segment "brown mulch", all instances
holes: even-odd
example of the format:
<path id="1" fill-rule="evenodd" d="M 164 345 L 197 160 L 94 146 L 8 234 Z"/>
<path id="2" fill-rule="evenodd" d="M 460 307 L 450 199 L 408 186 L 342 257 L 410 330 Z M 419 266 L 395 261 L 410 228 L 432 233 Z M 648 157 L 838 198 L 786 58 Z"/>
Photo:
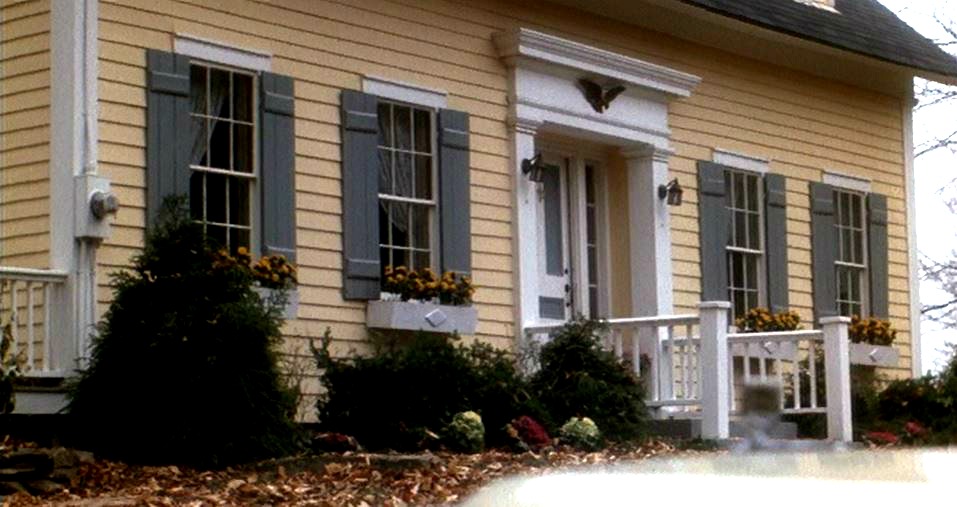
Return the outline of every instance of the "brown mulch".
<path id="1" fill-rule="evenodd" d="M 408 458 L 357 453 L 331 454 L 290 458 L 219 471 L 196 471 L 173 466 L 161 467 L 138 466 L 99 460 L 83 466 L 79 477 L 72 487 L 50 496 L 36 497 L 21 493 L 4 499 L 3 506 L 68 505 L 79 507 L 160 506 L 265 505 L 369 506 L 436 505 L 456 503 L 492 480 L 519 474 L 538 474 L 561 468 L 642 460 L 655 456 L 694 452 L 682 450 L 667 442 L 657 441 L 629 449 L 612 449 L 591 453 L 563 449 L 544 452 L 519 454 L 495 451 L 472 455 L 441 453 L 420 455 Z"/>

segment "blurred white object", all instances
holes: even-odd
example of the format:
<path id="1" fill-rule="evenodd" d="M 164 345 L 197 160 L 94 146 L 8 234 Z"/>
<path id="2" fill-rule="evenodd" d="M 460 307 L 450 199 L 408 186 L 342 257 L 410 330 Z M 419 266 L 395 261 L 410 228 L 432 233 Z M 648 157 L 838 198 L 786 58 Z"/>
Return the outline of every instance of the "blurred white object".
<path id="1" fill-rule="evenodd" d="M 743 501 L 771 502 L 777 507 L 825 506 L 848 502 L 869 507 L 912 505 L 926 505 L 930 501 L 938 501 L 940 505 L 953 505 L 954 472 L 957 468 L 957 449 L 928 451 L 871 451 L 808 453 L 762 453 L 746 455 L 721 455 L 705 458 L 673 459 L 653 459 L 632 465 L 563 471 L 540 476 L 503 479 L 481 490 L 463 503 L 469 507 L 499 506 L 516 507 L 608 505 L 647 505 L 659 502 L 670 507 L 739 504 Z"/>

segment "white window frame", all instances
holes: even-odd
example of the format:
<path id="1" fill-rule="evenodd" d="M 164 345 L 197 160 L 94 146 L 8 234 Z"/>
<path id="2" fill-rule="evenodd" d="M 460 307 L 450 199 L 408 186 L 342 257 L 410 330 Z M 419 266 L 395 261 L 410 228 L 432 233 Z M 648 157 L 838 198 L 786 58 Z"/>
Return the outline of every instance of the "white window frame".
<path id="1" fill-rule="evenodd" d="M 861 306 L 860 317 L 866 317 L 870 312 L 869 289 L 870 269 L 870 263 L 868 247 L 868 226 L 869 220 L 867 208 L 867 193 L 857 190 L 844 187 L 834 187 L 834 227 L 837 232 L 838 254 L 835 259 L 835 283 L 839 284 L 841 279 L 837 276 L 838 268 L 842 267 L 860 270 L 858 276 L 860 277 L 859 284 L 861 295 L 860 308 Z M 861 236 L 861 248 L 863 260 L 862 264 L 852 263 L 840 260 L 840 253 L 843 246 L 840 233 L 843 228 L 839 223 L 840 203 L 838 198 L 840 194 L 849 194 L 860 198 Z M 839 313 L 841 313 L 840 287 L 838 284 L 835 295 L 835 305 Z"/>
<path id="2" fill-rule="evenodd" d="M 430 131 L 432 152 L 431 177 L 431 189 L 432 199 L 424 199 L 404 197 L 380 192 L 377 195 L 377 206 L 383 199 L 391 202 L 430 206 L 431 212 L 429 218 L 429 239 L 430 269 L 440 275 L 440 238 L 439 217 L 440 211 L 438 175 L 439 163 L 438 128 L 438 110 L 426 104 L 422 104 L 405 101 L 394 100 L 390 98 L 380 96 L 380 103 L 387 103 L 411 108 L 410 117 L 414 119 L 414 109 L 429 111 L 431 127 Z M 383 244 L 383 235 L 385 231 L 381 231 L 377 246 L 380 255 L 383 247 L 396 248 L 391 244 L 387 245 Z M 382 291 L 379 299 L 388 299 L 394 295 Z M 413 179 L 414 177 L 414 153 L 412 161 Z M 377 152 L 383 148 L 377 144 L 376 148 Z M 411 269 L 412 261 L 407 267 Z M 390 121 L 394 126 L 394 121 Z"/>
<path id="3" fill-rule="evenodd" d="M 738 317 L 734 312 L 734 300 L 732 296 L 733 286 L 730 257 L 731 252 L 757 256 L 757 304 L 760 308 L 767 299 L 767 278 L 766 257 L 767 253 L 766 236 L 766 215 L 764 181 L 764 173 L 731 166 L 725 170 L 725 176 L 729 173 L 743 175 L 756 178 L 756 192 L 755 199 L 757 203 L 759 245 L 761 249 L 756 249 L 725 245 L 725 261 L 728 265 L 728 292 L 729 300 L 732 304 L 731 312 L 733 317 Z M 726 202 L 725 206 L 728 212 L 729 226 L 733 227 L 735 210 L 732 195 L 726 195 Z M 746 312 L 752 308 L 746 308 Z"/>
<path id="4" fill-rule="evenodd" d="M 259 198 L 259 186 L 261 182 L 261 170 L 259 161 L 260 149 L 260 136 L 259 93 L 261 74 L 256 71 L 193 58 L 190 62 L 190 66 L 201 66 L 211 69 L 217 69 L 233 73 L 244 74 L 252 77 L 251 103 L 253 137 L 251 154 L 253 170 L 249 173 L 190 164 L 190 171 L 197 171 L 209 174 L 219 174 L 229 178 L 236 178 L 247 179 L 251 181 L 249 191 L 250 201 L 249 248 L 250 252 L 259 251 L 261 240 L 260 236 L 262 231 L 260 218 L 261 202 Z M 206 201 L 205 180 L 204 178 L 203 208 L 205 217 Z M 229 214 L 229 192 L 227 191 L 226 200 L 226 214 Z M 230 224 L 213 224 L 217 226 L 227 226 L 227 243 Z M 234 155 L 231 144 L 229 156 L 231 161 Z M 207 223 L 205 219 L 199 222 L 204 225 L 204 232 Z M 191 123 L 194 114 L 191 110 L 189 114 Z M 207 94 L 209 83 L 209 74 L 207 74 Z"/>

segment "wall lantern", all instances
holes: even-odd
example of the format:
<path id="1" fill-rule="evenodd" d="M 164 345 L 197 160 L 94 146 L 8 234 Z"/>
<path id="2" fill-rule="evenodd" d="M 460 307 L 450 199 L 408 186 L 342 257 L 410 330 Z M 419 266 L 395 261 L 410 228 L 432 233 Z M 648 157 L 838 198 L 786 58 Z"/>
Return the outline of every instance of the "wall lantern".
<path id="1" fill-rule="evenodd" d="M 521 167 L 522 173 L 526 175 L 531 182 L 540 183 L 544 182 L 545 172 L 545 165 L 542 161 L 542 156 L 540 152 L 532 158 L 522 160 Z"/>
<path id="2" fill-rule="evenodd" d="M 659 199 L 666 199 L 667 204 L 671 206 L 680 206 L 682 203 L 682 198 L 683 190 L 679 183 L 677 178 L 676 178 L 666 184 L 659 185 L 658 190 L 658 195 Z"/>

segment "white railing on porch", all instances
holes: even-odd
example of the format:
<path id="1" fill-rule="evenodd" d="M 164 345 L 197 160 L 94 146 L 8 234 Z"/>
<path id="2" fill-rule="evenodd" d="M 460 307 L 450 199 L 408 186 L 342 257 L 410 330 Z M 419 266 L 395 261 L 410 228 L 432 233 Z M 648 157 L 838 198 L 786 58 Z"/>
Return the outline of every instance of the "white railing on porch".
<path id="1" fill-rule="evenodd" d="M 646 404 L 660 416 L 700 417 L 702 421 L 702 436 L 706 438 L 728 438 L 730 417 L 739 413 L 740 400 L 737 395 L 741 386 L 755 382 L 779 386 L 782 413 L 827 413 L 829 440 L 851 441 L 850 390 L 850 359 L 847 329 L 849 319 L 837 317 L 822 320 L 820 330 L 760 333 L 728 333 L 729 302 L 707 302 L 700 305 L 700 315 L 686 315 L 609 319 L 605 344 L 618 358 L 629 362 L 635 373 L 643 379 L 647 390 Z M 561 323 L 526 327 L 526 335 L 540 340 L 561 327 Z M 822 366 L 825 391 L 818 397 L 819 370 Z M 823 364 L 817 363 L 823 352 Z"/>
<path id="2" fill-rule="evenodd" d="M 0 267 L 0 325 L 12 338 L 11 352 L 19 359 L 22 375 L 29 377 L 61 377 L 73 365 L 67 364 L 75 354 L 65 349 L 70 341 L 63 327 L 57 325 L 62 319 L 62 307 L 66 299 L 67 272 L 22 268 Z"/>

